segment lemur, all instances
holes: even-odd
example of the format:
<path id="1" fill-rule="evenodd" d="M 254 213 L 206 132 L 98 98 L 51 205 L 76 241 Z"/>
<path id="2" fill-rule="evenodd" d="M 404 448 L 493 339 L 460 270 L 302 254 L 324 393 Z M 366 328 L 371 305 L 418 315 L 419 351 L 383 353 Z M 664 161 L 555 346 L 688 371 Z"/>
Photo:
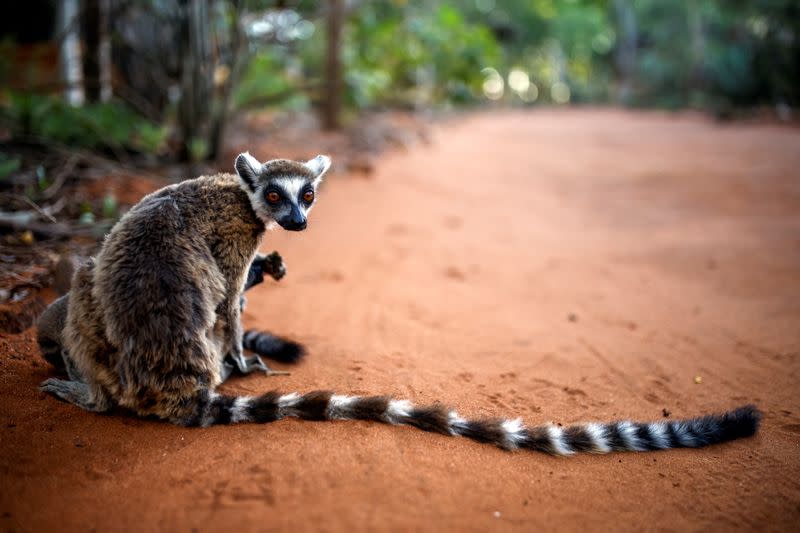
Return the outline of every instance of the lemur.
<path id="1" fill-rule="evenodd" d="M 235 158 L 235 174 L 205 176 L 166 187 L 145 197 L 114 226 L 95 259 L 80 267 L 73 277 L 63 338 L 63 355 L 69 359 L 70 380 L 47 379 L 40 389 L 90 411 L 106 411 L 117 405 L 144 416 L 151 415 L 188 427 L 248 422 L 265 423 L 289 417 L 311 420 L 359 419 L 413 427 L 452 436 L 462 436 L 510 450 L 522 448 L 557 455 L 587 452 L 638 451 L 705 446 L 755 434 L 762 416 L 755 406 L 747 405 L 727 412 L 688 419 L 641 423 L 627 421 L 526 427 L 520 419 L 467 419 L 441 404 L 420 407 L 388 396 L 348 396 L 320 390 L 303 394 L 272 391 L 256 396 L 238 396 L 220 393 L 215 388 L 229 376 L 228 360 L 245 373 L 262 367 L 256 360 L 244 358 L 239 301 L 248 271 L 265 231 L 277 225 L 289 231 L 302 231 L 316 199 L 317 188 L 331 161 L 323 155 L 306 162 L 274 160 L 262 164 L 247 152 Z"/>

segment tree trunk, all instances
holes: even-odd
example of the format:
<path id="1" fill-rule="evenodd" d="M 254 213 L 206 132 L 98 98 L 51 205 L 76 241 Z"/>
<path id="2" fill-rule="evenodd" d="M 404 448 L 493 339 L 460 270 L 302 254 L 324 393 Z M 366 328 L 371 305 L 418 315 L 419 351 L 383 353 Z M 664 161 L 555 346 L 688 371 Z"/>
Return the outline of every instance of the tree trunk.
<path id="1" fill-rule="evenodd" d="M 209 148 L 208 159 L 218 161 L 223 151 L 226 127 L 231 111 L 233 91 L 234 86 L 238 82 L 246 60 L 244 56 L 247 54 L 246 43 L 241 27 L 240 19 L 241 13 L 241 0 L 232 0 L 233 19 L 230 40 L 231 54 L 228 78 L 223 82 L 220 92 L 220 99 L 216 111 L 212 116 L 212 120 L 209 137 Z"/>
<path id="2" fill-rule="evenodd" d="M 340 119 L 342 103 L 341 43 L 341 34 L 344 15 L 343 10 L 342 0 L 328 0 L 327 27 L 327 44 L 325 70 L 325 94 L 322 112 L 322 125 L 325 130 L 335 130 L 341 128 Z"/>
<path id="3" fill-rule="evenodd" d="M 182 145 L 179 154 L 179 160 L 186 161 L 199 155 L 189 148 L 193 140 L 208 141 L 206 124 L 212 97 L 212 82 L 211 64 L 208 48 L 210 38 L 209 29 L 208 6 L 206 0 L 181 0 L 181 26 L 180 37 L 182 52 L 180 102 L 178 108 L 178 120 L 180 128 Z"/>
<path id="4" fill-rule="evenodd" d="M 79 10 L 79 0 L 63 0 L 59 4 L 58 30 L 65 35 L 60 50 L 60 63 L 63 81 L 66 88 L 64 96 L 68 103 L 74 106 L 83 105 L 85 98 L 83 83 L 80 42 L 78 27 L 75 23 Z"/>
<path id="5" fill-rule="evenodd" d="M 616 13 L 619 38 L 616 53 L 616 62 L 620 78 L 617 99 L 621 104 L 628 104 L 632 100 L 635 73 L 638 35 L 637 23 L 635 9 L 629 0 L 614 0 L 613 4 Z"/>
<path id="6" fill-rule="evenodd" d="M 108 0 L 84 0 L 83 19 L 83 31 L 84 45 L 83 68 L 85 82 L 86 100 L 90 102 L 107 101 L 111 98 L 111 88 L 110 84 L 111 78 L 110 45 L 108 26 Z"/>
<path id="7" fill-rule="evenodd" d="M 687 2 L 687 8 L 688 26 L 690 31 L 691 39 L 692 62 L 691 66 L 687 100 L 691 102 L 692 91 L 701 91 L 705 88 L 706 80 L 706 67 L 705 63 L 706 47 L 706 39 L 704 31 L 704 25 L 701 10 L 701 6 L 694 2 Z"/>

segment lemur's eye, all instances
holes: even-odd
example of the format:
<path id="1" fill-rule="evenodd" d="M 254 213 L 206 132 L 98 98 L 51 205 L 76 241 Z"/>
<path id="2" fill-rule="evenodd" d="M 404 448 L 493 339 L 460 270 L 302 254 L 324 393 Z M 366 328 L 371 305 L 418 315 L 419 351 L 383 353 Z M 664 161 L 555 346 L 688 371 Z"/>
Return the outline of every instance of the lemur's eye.
<path id="1" fill-rule="evenodd" d="M 303 200 L 307 203 L 311 203 L 314 199 L 314 192 L 310 190 L 307 190 L 303 195 Z"/>
<path id="2" fill-rule="evenodd" d="M 266 197 L 268 201 L 269 202 L 273 204 L 277 203 L 280 199 L 280 194 L 274 191 L 271 191 L 267 193 Z"/>

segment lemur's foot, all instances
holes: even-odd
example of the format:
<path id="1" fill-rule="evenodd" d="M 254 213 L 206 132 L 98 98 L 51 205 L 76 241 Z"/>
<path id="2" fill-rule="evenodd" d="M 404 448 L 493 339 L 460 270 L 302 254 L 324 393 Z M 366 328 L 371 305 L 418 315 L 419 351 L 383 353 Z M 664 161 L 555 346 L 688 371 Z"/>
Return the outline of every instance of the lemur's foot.
<path id="1" fill-rule="evenodd" d="M 101 412 L 106 411 L 109 407 L 108 402 L 104 396 L 93 394 L 92 388 L 87 384 L 82 382 L 65 380 L 55 378 L 51 378 L 46 380 L 40 385 L 39 389 L 44 392 L 51 394 L 62 400 L 78 406 L 88 411 Z"/>
<path id="2" fill-rule="evenodd" d="M 257 354 L 246 360 L 248 367 L 247 373 L 253 372 L 258 370 L 264 372 L 268 376 L 286 376 L 291 375 L 291 372 L 285 371 L 274 370 L 267 366 L 263 361 Z"/>
<path id="3" fill-rule="evenodd" d="M 287 371 L 274 370 L 268 367 L 258 355 L 247 358 L 243 357 L 238 358 L 228 355 L 223 363 L 221 378 L 223 382 L 235 371 L 245 375 L 258 371 L 264 372 L 266 376 L 281 376 L 292 375 Z"/>
<path id="4" fill-rule="evenodd" d="M 273 370 L 267 367 L 265 371 L 265 375 L 268 376 L 290 376 L 292 372 L 288 371 Z"/>
<path id="5" fill-rule="evenodd" d="M 283 278 L 286 273 L 286 267 L 282 258 L 277 251 L 274 251 L 263 259 L 263 266 L 264 272 L 271 276 L 271 277 L 277 281 Z"/>

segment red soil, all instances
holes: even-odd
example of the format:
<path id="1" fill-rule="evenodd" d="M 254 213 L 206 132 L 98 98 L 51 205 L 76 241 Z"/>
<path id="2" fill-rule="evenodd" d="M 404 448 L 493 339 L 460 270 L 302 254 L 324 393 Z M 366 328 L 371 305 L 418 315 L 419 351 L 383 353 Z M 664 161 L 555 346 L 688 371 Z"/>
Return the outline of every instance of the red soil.
<path id="1" fill-rule="evenodd" d="M 227 383 L 225 391 L 252 394 L 275 388 L 287 391 L 324 388 L 352 394 L 390 393 L 419 402 L 442 400 L 468 415 L 520 415 L 528 422 L 661 418 L 664 408 L 674 417 L 690 416 L 754 402 L 766 413 L 763 428 L 757 437 L 704 449 L 559 458 L 525 452 L 509 453 L 470 441 L 372 423 L 283 421 L 269 425 L 184 429 L 156 421 L 90 414 L 37 391 L 50 370 L 37 355 L 33 330 L 0 338 L 0 529 L 17 531 L 154 530 L 200 531 L 288 529 L 340 531 L 356 529 L 662 529 L 795 529 L 800 518 L 800 426 L 800 135 L 797 130 L 765 125 L 719 125 L 699 116 L 590 110 L 499 113 L 474 116 L 442 127 L 429 146 L 382 158 L 371 181 L 331 176 L 304 234 L 268 234 L 263 250 L 279 249 L 289 266 L 287 279 L 252 290 L 244 322 L 306 342 L 310 355 L 287 377 L 250 376 Z"/>

